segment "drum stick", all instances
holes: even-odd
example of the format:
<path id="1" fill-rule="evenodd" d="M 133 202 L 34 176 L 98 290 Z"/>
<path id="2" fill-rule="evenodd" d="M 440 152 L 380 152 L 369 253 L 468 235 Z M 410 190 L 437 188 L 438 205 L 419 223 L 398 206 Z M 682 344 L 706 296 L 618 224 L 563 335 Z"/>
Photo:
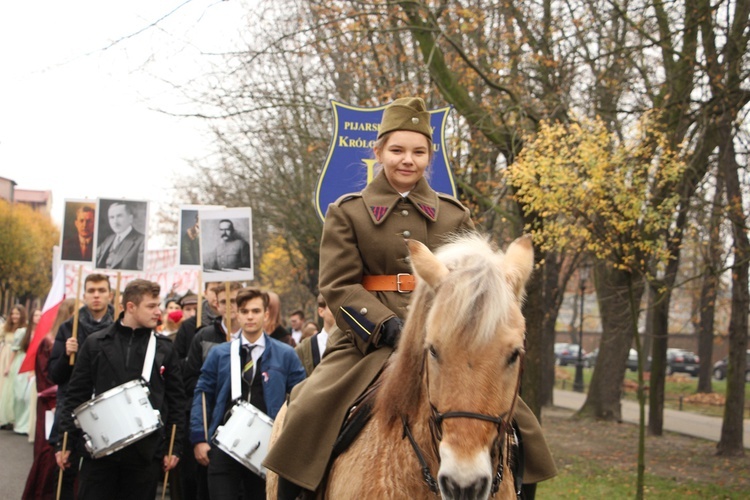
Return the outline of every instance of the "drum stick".
<path id="1" fill-rule="evenodd" d="M 72 337 L 73 338 L 77 339 L 78 322 L 79 316 L 80 299 L 80 295 L 82 283 L 82 265 L 78 265 L 78 276 L 77 289 L 75 297 L 74 314 L 73 318 Z M 70 366 L 73 366 L 75 362 L 75 353 L 72 353 L 69 359 Z"/>
<path id="2" fill-rule="evenodd" d="M 198 276 L 198 293 L 196 319 L 196 329 L 200 328 L 202 323 L 202 308 L 203 292 L 202 273 L 202 269 Z"/>
<path id="3" fill-rule="evenodd" d="M 207 443 L 208 441 L 207 418 L 206 401 L 206 399 L 205 392 L 201 392 L 202 398 L 202 412 L 203 416 L 204 436 Z"/>
<path id="4" fill-rule="evenodd" d="M 176 424 L 173 424 L 169 448 L 168 457 L 168 463 L 171 463 L 171 459 L 173 451 L 173 447 L 175 439 L 176 429 Z M 169 474 L 169 469 L 165 473 L 161 499 L 164 500 L 165 498 L 166 491 Z"/>
<path id="5" fill-rule="evenodd" d="M 121 272 L 119 271 L 117 272 L 116 287 L 115 293 L 114 318 L 115 323 L 119 316 L 121 309 L 120 298 L 121 276 Z"/>
<path id="6" fill-rule="evenodd" d="M 57 491 L 56 496 L 56 500 L 59 500 L 61 495 L 61 490 L 63 477 L 64 467 L 60 467 L 58 479 Z M 63 461 L 66 451 L 67 442 L 68 436 L 67 430 L 64 434 L 62 450 Z"/>
<path id="7" fill-rule="evenodd" d="M 226 333 L 226 340 L 227 342 L 231 341 L 232 328 L 231 315 L 231 309 L 230 288 L 230 284 L 227 280 L 225 283 L 225 301 L 226 305 L 225 314 L 225 322 L 227 330 Z"/>

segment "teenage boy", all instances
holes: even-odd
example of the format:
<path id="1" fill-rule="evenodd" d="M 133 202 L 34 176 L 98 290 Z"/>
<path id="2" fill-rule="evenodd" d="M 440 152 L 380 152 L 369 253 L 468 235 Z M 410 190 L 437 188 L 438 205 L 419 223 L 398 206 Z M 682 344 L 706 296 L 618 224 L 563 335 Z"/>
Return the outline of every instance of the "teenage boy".
<path id="1" fill-rule="evenodd" d="M 50 445 L 55 447 L 63 437 L 58 431 L 61 409 L 65 401 L 68 385 L 74 366 L 70 361 L 72 355 L 76 354 L 88 336 L 111 325 L 113 321 L 114 309 L 111 304 L 112 292 L 108 276 L 102 274 L 94 273 L 86 276 L 84 283 L 83 306 L 79 311 L 77 333 L 77 338 L 72 337 L 74 319 L 70 318 L 60 326 L 57 332 L 49 361 L 49 378 L 58 386 L 56 398 L 57 411 L 49 439 Z M 76 498 L 75 483 L 78 472 L 77 468 L 69 468 L 64 471 L 60 496 L 61 500 L 72 500 Z M 86 453 L 82 442 L 75 442 L 69 437 L 68 447 L 73 453 L 71 461 L 78 463 L 80 456 Z"/>
<path id="2" fill-rule="evenodd" d="M 194 393 L 191 415 L 190 434 L 196 460 L 201 464 L 208 467 L 208 485 L 211 500 L 237 500 L 241 490 L 243 499 L 265 498 L 265 481 L 220 449 L 209 444 L 209 439 L 215 432 L 218 426 L 225 422 L 225 417 L 236 400 L 240 398 L 249 402 L 273 419 L 285 401 L 286 395 L 305 378 L 305 371 L 293 348 L 270 337 L 262 331 L 268 307 L 268 294 L 256 289 L 242 289 L 237 295 L 237 314 L 242 333 L 238 339 L 218 345 L 211 350 L 202 368 Z M 238 370 L 234 374 L 231 369 L 231 356 L 239 356 Z M 232 377 L 240 378 L 240 384 L 235 383 L 235 388 L 241 388 L 241 393 L 232 394 Z M 203 409 L 205 395 L 208 436 L 204 431 Z"/>
<path id="3" fill-rule="evenodd" d="M 80 471 L 78 496 L 79 500 L 98 499 L 119 499 L 154 498 L 160 471 L 169 471 L 177 465 L 181 452 L 179 445 L 168 456 L 169 438 L 173 424 L 176 428 L 175 443 L 181 443 L 185 425 L 184 417 L 185 395 L 178 361 L 171 341 L 155 334 L 154 330 L 160 317 L 159 284 L 138 278 L 127 285 L 123 294 L 124 311 L 111 326 L 89 336 L 81 348 L 69 383 L 66 400 L 61 413 L 60 432 L 78 434 L 72 411 L 86 401 L 126 382 L 143 378 L 147 379 L 149 390 L 148 398 L 153 408 L 159 411 L 165 426 L 112 454 L 96 459 L 84 456 Z M 57 465 L 62 468 L 71 467 L 69 450 L 56 452 Z"/>

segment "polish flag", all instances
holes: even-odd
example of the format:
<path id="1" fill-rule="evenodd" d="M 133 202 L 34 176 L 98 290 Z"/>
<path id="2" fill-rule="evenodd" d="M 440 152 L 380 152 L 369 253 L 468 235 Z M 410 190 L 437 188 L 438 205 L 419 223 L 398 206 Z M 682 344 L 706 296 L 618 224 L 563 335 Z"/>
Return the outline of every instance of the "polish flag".
<path id="1" fill-rule="evenodd" d="M 59 266 L 50 291 L 47 297 L 42 311 L 42 315 L 34 333 L 24 360 L 18 372 L 34 371 L 35 367 L 36 354 L 40 344 L 51 328 L 57 315 L 58 310 L 65 297 L 65 273 L 64 266 Z"/>

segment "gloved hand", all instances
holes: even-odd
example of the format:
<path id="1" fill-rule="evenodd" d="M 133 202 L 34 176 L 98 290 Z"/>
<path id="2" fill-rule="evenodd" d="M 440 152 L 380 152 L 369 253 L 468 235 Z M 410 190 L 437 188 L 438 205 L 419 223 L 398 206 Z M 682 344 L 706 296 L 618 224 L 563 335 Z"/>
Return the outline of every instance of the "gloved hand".
<path id="1" fill-rule="evenodd" d="M 394 348 L 400 336 L 403 325 L 403 323 L 401 319 L 397 317 L 392 317 L 384 322 L 381 328 L 381 333 L 379 341 L 380 346 L 387 345 Z"/>

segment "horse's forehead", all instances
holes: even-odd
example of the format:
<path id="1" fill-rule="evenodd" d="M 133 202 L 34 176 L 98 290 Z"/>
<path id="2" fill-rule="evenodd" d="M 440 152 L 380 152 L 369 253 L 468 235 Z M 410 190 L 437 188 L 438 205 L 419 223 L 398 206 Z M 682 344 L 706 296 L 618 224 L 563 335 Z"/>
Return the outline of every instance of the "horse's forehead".
<path id="1" fill-rule="evenodd" d="M 525 338 L 525 320 L 519 308 L 512 308 L 509 315 L 510 321 L 506 324 L 498 324 L 493 335 L 478 341 L 468 325 L 462 325 L 460 331 L 451 332 L 444 328 L 444 324 L 439 317 L 433 317 L 426 326 L 425 341 L 427 345 L 439 345 L 444 348 L 454 348 L 458 351 L 465 352 L 488 350 L 495 352 L 499 349 L 515 349 L 523 346 Z"/>

